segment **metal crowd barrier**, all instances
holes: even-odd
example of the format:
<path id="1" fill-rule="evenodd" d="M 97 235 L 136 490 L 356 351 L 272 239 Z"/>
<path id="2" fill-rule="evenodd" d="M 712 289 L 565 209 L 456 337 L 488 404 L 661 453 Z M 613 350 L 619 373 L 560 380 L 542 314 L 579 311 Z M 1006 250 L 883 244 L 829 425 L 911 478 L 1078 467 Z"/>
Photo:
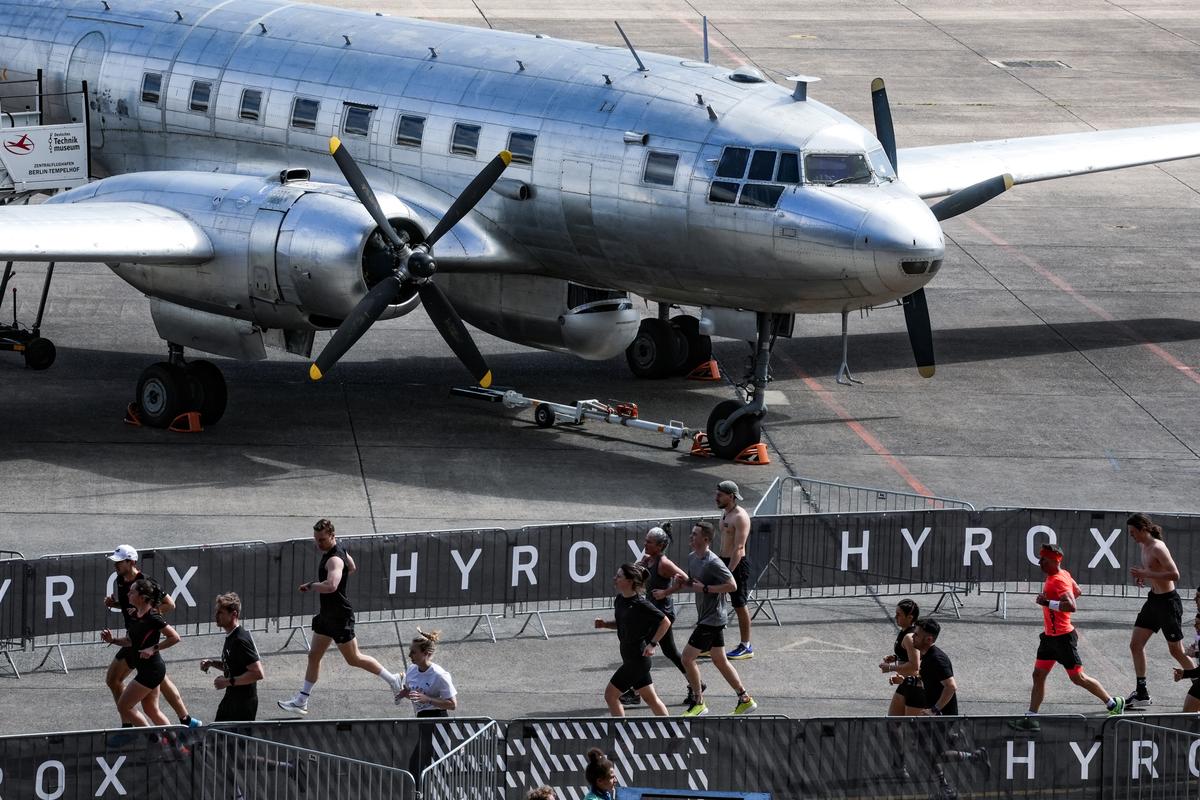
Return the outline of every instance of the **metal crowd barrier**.
<path id="1" fill-rule="evenodd" d="M 1181 716 L 1174 721 L 1178 728 L 1124 718 L 1117 721 L 1106 731 L 1105 742 L 1107 773 L 1103 783 L 1105 800 L 1192 800 L 1200 796 L 1200 724 L 1194 715 Z"/>
<path id="2" fill-rule="evenodd" d="M 421 795 L 422 800 L 493 800 L 497 795 L 504 767 L 501 757 L 503 734 L 499 723 L 491 721 L 455 748 L 423 770 L 420 777 Z"/>
<path id="3" fill-rule="evenodd" d="M 894 511 L 918 511 L 952 509 L 976 510 L 972 504 L 962 500 L 824 481 L 800 476 L 781 476 L 773 482 L 754 511 L 755 515 L 774 515 L 852 513 Z"/>
<path id="4" fill-rule="evenodd" d="M 19 679 L 20 673 L 10 652 L 24 650 L 25 626 L 24 601 L 26 594 L 25 579 L 25 567 L 22 554 L 14 550 L 0 550 L 0 653 L 15 676 Z"/>
<path id="5" fill-rule="evenodd" d="M 256 738 L 218 729 L 205 729 L 203 740 L 199 745 L 198 794 L 199 800 L 230 800 L 234 798 L 269 798 L 281 800 L 297 800 L 301 798 L 337 798 L 341 800 L 414 800 L 418 797 L 413 776 L 402 769 Z"/>

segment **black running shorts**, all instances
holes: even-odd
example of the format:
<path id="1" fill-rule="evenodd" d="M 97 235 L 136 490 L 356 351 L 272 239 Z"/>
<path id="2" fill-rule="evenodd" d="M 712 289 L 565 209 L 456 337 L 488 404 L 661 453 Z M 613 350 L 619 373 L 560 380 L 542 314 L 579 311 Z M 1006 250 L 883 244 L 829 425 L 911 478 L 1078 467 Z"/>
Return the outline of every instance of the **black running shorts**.
<path id="1" fill-rule="evenodd" d="M 1040 641 L 1036 657 L 1037 661 L 1051 661 L 1059 663 L 1069 670 L 1083 665 L 1077 647 L 1077 632 L 1073 630 L 1067 633 L 1056 636 L 1049 636 L 1044 633 L 1040 634 Z"/>
<path id="2" fill-rule="evenodd" d="M 314 633 L 328 637 L 338 644 L 349 642 L 355 638 L 354 623 L 354 616 L 328 615 L 319 614 L 312 619 L 312 629 Z"/>
<path id="3" fill-rule="evenodd" d="M 1161 629 L 1164 637 L 1169 643 L 1183 640 L 1182 621 L 1182 602 L 1177 590 L 1166 593 L 1158 594 L 1150 592 L 1135 622 L 1135 627 L 1157 632 Z"/>
<path id="4" fill-rule="evenodd" d="M 724 626 L 697 625 L 687 643 L 701 652 L 708 652 L 714 647 L 723 648 L 725 643 L 723 636 Z"/>
<path id="5" fill-rule="evenodd" d="M 925 707 L 925 695 L 922 682 L 917 676 L 905 676 L 903 682 L 896 686 L 895 694 L 902 696 L 905 700 L 907 706 L 918 708 Z"/>
<path id="6" fill-rule="evenodd" d="M 734 591 L 729 593 L 730 604 L 735 608 L 746 607 L 750 585 L 750 564 L 748 558 L 743 557 L 732 571 L 737 587 Z M 730 560 L 723 558 L 724 563 L 728 564 Z"/>
<path id="7" fill-rule="evenodd" d="M 258 707 L 258 696 L 243 697 L 233 696 L 226 694 L 219 704 L 214 721 L 219 722 L 250 722 L 255 721 Z"/>
<path id="8" fill-rule="evenodd" d="M 642 656 L 635 657 L 623 657 L 622 665 L 613 675 L 610 680 L 611 684 L 623 692 L 631 689 L 638 690 L 652 684 L 651 671 L 651 658 Z"/>
<path id="9" fill-rule="evenodd" d="M 165 663 L 161 657 L 157 656 L 151 659 L 142 661 L 138 664 L 135 675 L 133 680 L 145 687 L 151 689 L 158 687 L 166 677 L 166 668 Z"/>

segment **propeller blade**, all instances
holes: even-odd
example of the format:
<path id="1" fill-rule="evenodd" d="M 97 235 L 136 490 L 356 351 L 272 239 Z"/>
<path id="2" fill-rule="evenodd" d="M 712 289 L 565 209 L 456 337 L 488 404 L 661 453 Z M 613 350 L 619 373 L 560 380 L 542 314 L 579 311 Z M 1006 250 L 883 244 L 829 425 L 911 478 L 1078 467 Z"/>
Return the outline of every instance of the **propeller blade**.
<path id="1" fill-rule="evenodd" d="M 384 214 L 372 189 L 349 152 L 342 144 L 338 137 L 330 137 L 330 152 L 350 187 L 392 245 L 398 249 L 403 248 L 405 243 L 396 232 Z"/>
<path id="2" fill-rule="evenodd" d="M 439 239 L 459 222 L 466 214 L 470 212 L 495 183 L 512 160 L 512 154 L 504 149 L 475 177 L 454 202 L 427 238 L 424 244 L 431 249 Z"/>
<path id="3" fill-rule="evenodd" d="M 311 380 L 319 381 L 357 341 L 380 316 L 387 307 L 398 300 L 401 292 L 401 281 L 397 276 L 392 275 L 379 282 L 364 296 L 338 328 L 328 343 L 311 366 L 309 374 Z"/>
<path id="4" fill-rule="evenodd" d="M 872 102 L 876 133 L 877 138 L 883 146 L 886 155 L 895 171 L 899 172 L 897 162 L 896 143 L 892 118 L 884 82 L 882 78 L 877 78 L 872 81 Z"/>
<path id="5" fill-rule="evenodd" d="M 937 203 L 930 209 L 937 220 L 944 221 L 971 210 L 1005 192 L 1013 186 L 1013 177 L 1006 173 L 974 184 L 953 194 Z"/>
<path id="6" fill-rule="evenodd" d="M 935 363 L 930 320 L 924 289 L 919 289 L 902 299 L 906 324 L 919 373 L 924 378 L 933 377 L 935 370 Z"/>
<path id="7" fill-rule="evenodd" d="M 489 388 L 492 383 L 492 374 L 461 319 L 440 288 L 430 281 L 418 283 L 418 290 L 423 305 L 428 315 L 452 350 L 482 388 Z"/>

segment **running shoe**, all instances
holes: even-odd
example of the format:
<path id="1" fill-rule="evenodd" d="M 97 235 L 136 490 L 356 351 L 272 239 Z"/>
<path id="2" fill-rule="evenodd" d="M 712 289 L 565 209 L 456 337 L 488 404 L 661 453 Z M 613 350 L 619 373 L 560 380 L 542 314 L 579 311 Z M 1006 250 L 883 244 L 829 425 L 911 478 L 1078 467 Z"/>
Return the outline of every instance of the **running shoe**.
<path id="1" fill-rule="evenodd" d="M 202 726 L 203 724 L 202 720 L 193 716 L 190 716 L 187 725 L 190 728 L 196 728 Z"/>
<path id="2" fill-rule="evenodd" d="M 1040 731 L 1040 722 L 1032 716 L 1026 716 L 1019 719 L 1008 721 L 1008 726 L 1014 730 L 1026 732 L 1035 732 Z"/>
<path id="3" fill-rule="evenodd" d="M 1112 707 L 1108 709 L 1108 716 L 1115 716 L 1120 715 L 1124 712 L 1126 704 L 1125 698 L 1118 696 L 1112 698 L 1113 703 Z"/>
<path id="4" fill-rule="evenodd" d="M 710 712 L 705 703 L 695 703 L 688 708 L 681 716 L 686 717 L 697 717 L 706 715 Z"/>
<path id="5" fill-rule="evenodd" d="M 1154 704 L 1153 701 L 1145 687 L 1139 687 L 1124 698 L 1126 707 L 1132 708 Z"/>
<path id="6" fill-rule="evenodd" d="M 696 700 L 694 693 L 689 685 L 687 689 L 687 694 L 685 700 L 680 705 L 687 707 L 689 707 L 695 704 Z M 707 690 L 707 685 L 702 682 L 702 693 Z"/>
<path id="7" fill-rule="evenodd" d="M 732 713 L 735 715 L 741 715 L 750 714 L 758 708 L 758 705 L 753 698 L 746 694 L 745 700 L 738 703 Z"/>
<path id="8" fill-rule="evenodd" d="M 697 658 L 704 658 L 706 659 L 711 658 L 711 654 L 710 650 L 706 650 L 698 653 Z"/>
<path id="9" fill-rule="evenodd" d="M 304 715 L 308 714 L 307 702 L 302 702 L 294 697 L 284 701 L 277 701 L 277 704 L 282 710 L 299 714 Z"/>
<path id="10" fill-rule="evenodd" d="M 634 689 L 630 689 L 623 693 L 622 693 L 619 699 L 622 706 L 626 707 L 638 705 L 641 703 L 641 699 Z"/>
<path id="11" fill-rule="evenodd" d="M 981 746 L 974 751 L 972 755 L 975 762 L 981 764 L 986 778 L 990 777 L 991 771 L 991 765 L 989 756 L 986 747 Z"/>
<path id="12" fill-rule="evenodd" d="M 727 652 L 726 655 L 729 660 L 743 660 L 753 658 L 754 654 L 752 645 L 743 645 L 739 643 L 733 650 Z"/>

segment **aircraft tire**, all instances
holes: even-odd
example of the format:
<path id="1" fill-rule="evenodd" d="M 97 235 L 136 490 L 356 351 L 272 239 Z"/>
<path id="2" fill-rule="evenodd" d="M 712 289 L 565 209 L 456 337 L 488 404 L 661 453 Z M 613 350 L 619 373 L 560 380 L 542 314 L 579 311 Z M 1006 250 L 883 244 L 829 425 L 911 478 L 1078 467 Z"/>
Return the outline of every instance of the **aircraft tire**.
<path id="1" fill-rule="evenodd" d="M 52 365 L 56 357 L 56 348 L 50 340 L 42 337 L 35 337 L 27 343 L 23 354 L 25 365 L 31 370 L 45 370 Z"/>
<path id="2" fill-rule="evenodd" d="M 668 376 L 675 364 L 677 347 L 675 332 L 669 323 L 656 318 L 648 318 L 642 320 L 635 338 L 626 350 L 626 357 L 630 370 L 636 377 L 648 379 L 660 379 Z"/>
<path id="3" fill-rule="evenodd" d="M 190 399 L 185 374 L 179 369 L 166 362 L 158 362 L 148 367 L 142 372 L 137 385 L 136 400 L 141 412 L 142 421 L 150 427 L 167 428 L 180 412 L 185 411 Z"/>
<path id="4" fill-rule="evenodd" d="M 712 346 L 711 337 L 699 334 L 699 321 L 696 317 L 688 315 L 678 315 L 670 320 L 672 328 L 676 331 L 678 349 L 673 371 L 677 375 L 686 375 L 699 366 L 712 358 Z"/>
<path id="5" fill-rule="evenodd" d="M 206 427 L 214 424 L 221 419 L 226 410 L 228 397 L 226 384 L 220 369 L 208 360 L 195 360 L 188 363 L 185 367 L 192 408 L 200 413 L 201 424 Z"/>
<path id="6" fill-rule="evenodd" d="M 719 436 L 716 430 L 717 424 L 732 415 L 743 404 L 735 400 L 727 400 L 718 404 L 710 414 L 707 424 L 707 443 L 714 455 L 722 459 L 732 460 L 746 448 L 758 443 L 761 439 L 761 416 L 746 415 L 739 418 L 727 430 L 724 436 Z"/>

